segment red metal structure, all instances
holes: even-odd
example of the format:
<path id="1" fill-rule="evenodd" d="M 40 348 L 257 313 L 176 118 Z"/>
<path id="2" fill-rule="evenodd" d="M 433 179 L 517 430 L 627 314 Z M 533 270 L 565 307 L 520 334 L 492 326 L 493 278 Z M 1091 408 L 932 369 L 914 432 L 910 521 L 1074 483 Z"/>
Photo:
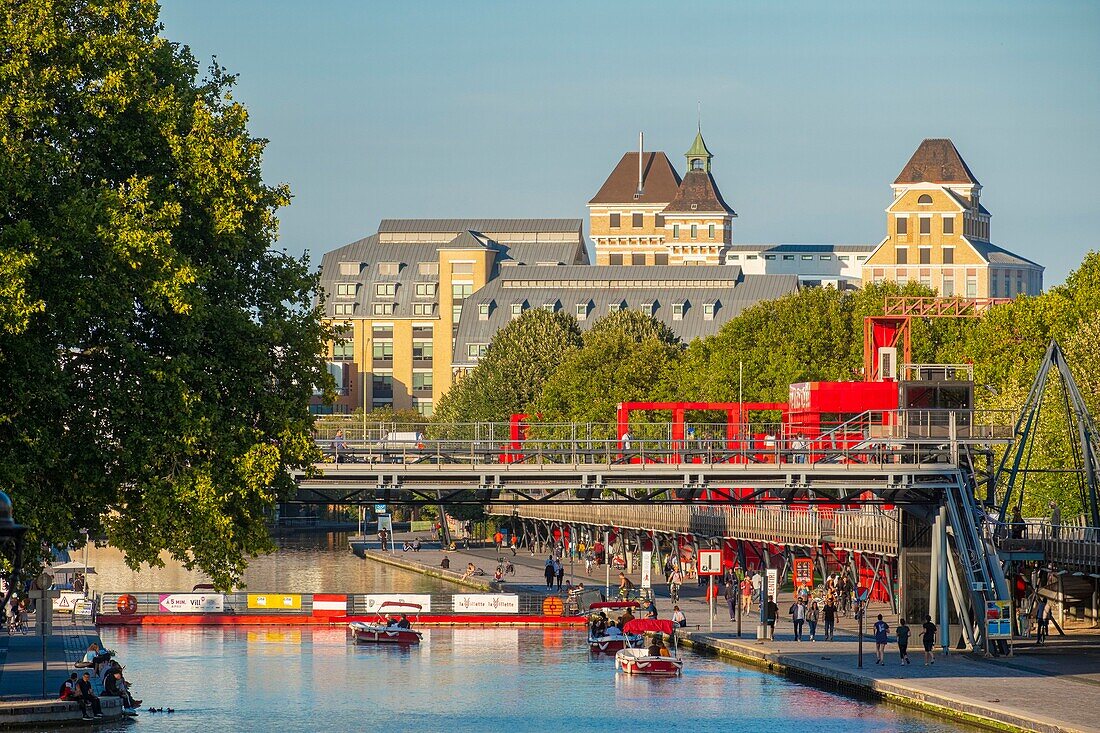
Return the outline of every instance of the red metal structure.
<path id="1" fill-rule="evenodd" d="M 622 402 L 617 407 L 617 432 L 621 449 L 623 436 L 628 432 L 630 416 L 635 412 L 660 411 L 672 412 L 671 439 L 680 445 L 686 438 L 686 412 L 725 412 L 726 438 L 726 448 L 739 448 L 744 440 L 751 437 L 741 434 L 741 426 L 746 422 L 743 418 L 749 411 L 780 411 L 785 419 L 788 404 L 776 402 Z"/>

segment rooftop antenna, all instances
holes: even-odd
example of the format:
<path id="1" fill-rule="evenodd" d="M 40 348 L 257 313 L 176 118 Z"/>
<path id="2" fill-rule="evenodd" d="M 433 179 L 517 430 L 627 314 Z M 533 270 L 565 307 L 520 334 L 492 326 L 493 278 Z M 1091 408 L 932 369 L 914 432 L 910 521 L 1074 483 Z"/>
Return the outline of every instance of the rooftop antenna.
<path id="1" fill-rule="evenodd" d="M 638 179 L 637 190 L 635 194 L 635 199 L 639 198 L 644 194 L 643 179 L 644 138 L 644 133 L 639 131 L 639 146 L 638 169 Z"/>

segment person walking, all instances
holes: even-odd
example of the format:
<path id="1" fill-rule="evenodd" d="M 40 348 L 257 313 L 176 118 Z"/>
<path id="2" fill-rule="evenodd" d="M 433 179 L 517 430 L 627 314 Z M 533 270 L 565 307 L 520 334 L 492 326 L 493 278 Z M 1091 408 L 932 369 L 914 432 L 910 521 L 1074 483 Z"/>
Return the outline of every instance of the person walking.
<path id="1" fill-rule="evenodd" d="M 752 574 L 750 571 L 749 575 L 742 579 L 740 584 L 741 598 L 741 610 L 744 615 L 751 611 L 752 595 Z"/>
<path id="2" fill-rule="evenodd" d="M 794 629 L 794 639 L 797 643 L 801 641 L 802 631 L 806 617 L 806 607 L 801 599 L 797 599 L 791 606 L 788 613 L 791 615 Z"/>
<path id="3" fill-rule="evenodd" d="M 758 604 L 761 604 L 762 572 L 756 572 L 752 578 L 752 601 Z"/>
<path id="4" fill-rule="evenodd" d="M 898 626 L 896 630 L 897 644 L 902 665 L 910 665 L 910 661 L 907 650 L 911 628 L 906 623 L 905 619 L 901 618 Z"/>
<path id="5" fill-rule="evenodd" d="M 732 577 L 726 580 L 724 593 L 724 597 L 727 603 L 729 614 L 729 620 L 733 622 L 736 618 L 736 614 L 738 606 L 738 591 L 734 583 Z"/>
<path id="6" fill-rule="evenodd" d="M 548 555 L 544 568 L 544 575 L 547 591 L 552 590 L 555 577 L 554 557 Z"/>
<path id="7" fill-rule="evenodd" d="M 831 595 L 826 598 L 822 614 L 824 626 L 824 640 L 829 641 L 834 639 L 836 615 L 837 608 L 834 596 Z"/>
<path id="8" fill-rule="evenodd" d="M 880 665 L 884 665 L 884 654 L 888 639 L 889 626 L 883 619 L 882 614 L 878 614 L 876 622 L 873 627 L 876 649 L 876 664 Z"/>
<path id="9" fill-rule="evenodd" d="M 336 433 L 332 442 L 332 447 L 334 455 L 334 460 L 337 464 L 341 463 L 341 457 L 345 450 L 346 444 L 343 430 L 338 430 Z"/>
<path id="10" fill-rule="evenodd" d="M 557 585 L 557 589 L 561 591 L 564 577 L 564 567 L 562 561 L 556 557 L 554 560 L 554 569 Z"/>
<path id="11" fill-rule="evenodd" d="M 1051 514 L 1050 518 L 1051 528 L 1051 539 L 1059 539 L 1061 522 L 1061 514 L 1060 509 L 1056 501 L 1050 501 Z"/>
<path id="12" fill-rule="evenodd" d="M 931 616 L 926 615 L 924 624 L 922 626 L 923 630 L 922 639 L 925 655 L 925 665 L 934 664 L 934 655 L 933 650 L 937 629 L 936 624 L 932 622 Z"/>
<path id="13" fill-rule="evenodd" d="M 1052 617 L 1048 605 L 1046 597 L 1040 596 L 1036 605 L 1035 617 L 1036 623 L 1036 645 L 1044 645 L 1047 637 L 1049 627 L 1049 623 Z"/>
<path id="14" fill-rule="evenodd" d="M 774 639 L 774 630 L 778 615 L 779 607 L 770 597 L 766 601 L 766 612 L 765 610 L 766 625 L 768 628 L 768 638 Z"/>
<path id="15" fill-rule="evenodd" d="M 807 615 L 806 619 L 808 624 L 810 642 L 816 642 L 816 631 L 820 616 L 820 605 L 817 597 L 811 597 L 807 609 Z"/>

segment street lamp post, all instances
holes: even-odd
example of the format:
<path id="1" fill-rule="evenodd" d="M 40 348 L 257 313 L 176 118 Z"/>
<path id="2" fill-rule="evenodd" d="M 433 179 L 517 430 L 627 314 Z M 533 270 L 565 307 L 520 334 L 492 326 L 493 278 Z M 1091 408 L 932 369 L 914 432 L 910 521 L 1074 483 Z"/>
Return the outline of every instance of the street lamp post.
<path id="1" fill-rule="evenodd" d="M 19 577 L 22 570 L 22 558 L 24 546 L 24 536 L 27 530 L 25 526 L 16 524 L 14 520 L 13 503 L 6 493 L 0 490 L 0 547 L 12 546 L 11 569 L 7 578 L 7 588 L 0 598 L 0 615 L 6 616 L 6 608 L 19 582 Z"/>

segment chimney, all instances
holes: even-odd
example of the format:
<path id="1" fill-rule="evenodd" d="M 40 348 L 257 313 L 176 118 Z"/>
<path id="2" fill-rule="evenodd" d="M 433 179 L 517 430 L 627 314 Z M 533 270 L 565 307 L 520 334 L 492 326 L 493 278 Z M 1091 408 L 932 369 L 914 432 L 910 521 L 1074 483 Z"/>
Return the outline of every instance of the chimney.
<path id="1" fill-rule="evenodd" d="M 644 133 L 639 131 L 639 147 L 638 170 L 638 179 L 637 190 L 635 196 L 636 199 L 641 197 L 644 193 L 643 180 L 644 137 Z"/>

